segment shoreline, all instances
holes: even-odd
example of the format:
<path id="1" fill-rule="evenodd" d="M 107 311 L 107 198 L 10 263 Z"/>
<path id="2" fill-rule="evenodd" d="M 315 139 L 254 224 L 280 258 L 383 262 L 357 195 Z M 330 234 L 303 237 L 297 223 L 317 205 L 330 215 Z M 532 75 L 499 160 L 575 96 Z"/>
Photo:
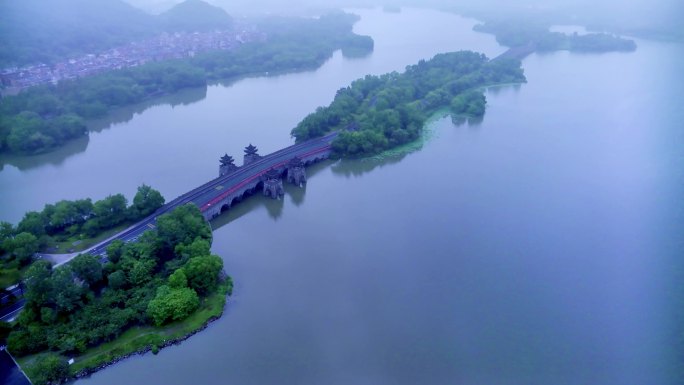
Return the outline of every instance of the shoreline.
<path id="1" fill-rule="evenodd" d="M 76 366 L 80 363 L 85 362 L 85 367 L 72 371 L 70 366 L 69 375 L 63 383 L 85 378 L 125 360 L 137 356 L 142 356 L 150 352 L 156 355 L 160 351 L 165 348 L 178 345 L 195 335 L 205 330 L 214 322 L 218 320 L 224 315 L 228 300 L 232 293 L 232 280 L 226 278 L 219 286 L 214 294 L 206 298 L 205 308 L 200 307 L 197 311 L 184 320 L 162 326 L 159 330 L 147 331 L 128 338 L 125 334 L 135 330 L 135 326 L 124 332 L 118 337 L 111 341 L 92 347 L 81 355 L 72 357 L 76 362 L 71 366 Z M 199 326 L 175 337 L 163 338 L 164 333 L 182 332 L 183 325 L 193 325 L 193 316 L 202 318 L 202 312 L 209 312 L 203 316 L 208 316 Z M 23 367 L 29 367 L 36 357 L 46 352 L 41 352 L 36 355 L 23 357 L 17 361 L 17 365 L 21 371 L 26 372 Z M 109 355 L 111 351 L 123 350 L 123 353 Z M 142 346 L 135 346 L 136 339 L 141 342 Z M 221 301 L 220 310 L 216 301 Z M 96 362 L 88 364 L 89 359 Z M 158 337 L 158 341 L 154 341 L 154 336 Z M 106 350 L 99 350 L 104 346 Z M 127 347 L 132 350 L 126 351 Z M 146 325 L 142 327 L 151 328 Z"/>
<path id="2" fill-rule="evenodd" d="M 156 355 L 161 350 L 170 346 L 179 345 L 184 341 L 196 334 L 208 328 L 210 324 L 222 317 L 225 310 L 225 303 L 219 316 L 212 316 L 199 328 L 183 336 L 164 341 L 163 345 L 147 345 L 144 347 L 133 352 L 116 357 L 104 363 L 92 368 L 83 369 L 76 373 L 67 380 L 82 379 L 116 364 L 127 359 L 137 355 L 142 356 L 150 352 Z M 154 351 L 154 346 L 156 346 L 158 350 Z"/>

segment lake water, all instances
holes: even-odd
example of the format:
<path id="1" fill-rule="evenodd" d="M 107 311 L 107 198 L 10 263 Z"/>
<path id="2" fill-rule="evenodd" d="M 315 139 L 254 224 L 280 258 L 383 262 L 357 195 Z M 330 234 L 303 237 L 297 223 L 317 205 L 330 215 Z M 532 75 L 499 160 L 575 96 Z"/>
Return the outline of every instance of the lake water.
<path id="1" fill-rule="evenodd" d="M 437 119 L 430 127 L 431 137 L 415 152 L 376 159 L 320 164 L 308 169 L 309 183 L 304 190 L 287 185 L 285 199 L 274 201 L 255 196 L 215 220 L 213 250 L 222 257 L 237 286 L 222 318 L 181 345 L 125 361 L 77 383 L 87 385 L 133 383 L 170 384 L 681 384 L 683 348 L 681 343 L 684 303 L 684 231 L 684 110 L 680 109 L 684 93 L 684 46 L 639 40 L 637 52 L 594 55 L 559 53 L 531 56 L 523 61 L 528 84 L 488 90 L 488 108 L 483 121 L 456 125 L 450 118 Z M 363 9 L 357 31 L 374 37 L 377 49 L 368 59 L 348 60 L 337 55 L 315 72 L 239 81 L 230 87 L 214 86 L 187 94 L 190 104 L 180 99 L 134 113 L 132 119 L 92 134 L 88 143 L 41 161 L 9 160 L 0 174 L 2 219 L 17 221 L 23 212 L 62 198 L 99 197 L 122 190 L 130 197 L 141 182 L 156 186 L 168 199 L 216 175 L 219 154 L 238 155 L 250 141 L 266 153 L 291 143 L 288 130 L 317 106 L 329 104 L 336 89 L 365 74 L 393 71 L 443 51 L 471 48 L 493 56 L 503 51 L 490 36 L 470 31 L 474 21 L 438 12 L 406 9 L 398 15 Z M 428 20 L 430 29 L 412 28 Z"/>

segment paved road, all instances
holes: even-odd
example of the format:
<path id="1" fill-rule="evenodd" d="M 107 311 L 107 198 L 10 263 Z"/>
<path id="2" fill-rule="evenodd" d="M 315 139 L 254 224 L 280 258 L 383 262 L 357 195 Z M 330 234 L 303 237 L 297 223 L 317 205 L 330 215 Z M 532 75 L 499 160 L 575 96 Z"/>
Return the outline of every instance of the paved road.
<path id="1" fill-rule="evenodd" d="M 300 156 L 328 148 L 338 133 L 333 133 L 323 137 L 290 146 L 265 156 L 249 165 L 240 167 L 231 173 L 208 182 L 188 192 L 165 204 L 151 215 L 121 232 L 83 252 L 91 254 L 99 258 L 102 263 L 106 263 L 106 249 L 114 240 L 120 240 L 126 243 L 137 241 L 144 232 L 155 228 L 157 217 L 171 211 L 177 207 L 189 203 L 193 203 L 199 207 L 201 211 L 205 211 L 214 203 L 221 199 L 221 197 L 259 177 L 271 168 L 282 166 L 296 156 Z M 23 306 L 23 299 L 14 305 L 0 309 L 0 320 L 9 320 L 15 317 Z M 60 256 L 58 266 L 74 258 L 77 254 Z"/>
<path id="2" fill-rule="evenodd" d="M 12 358 L 7 351 L 0 349 L 0 384 L 11 385 L 31 385 L 30 381 L 27 378 L 18 366 L 17 366 Z"/>
<path id="3" fill-rule="evenodd" d="M 16 318 L 23 307 L 25 303 L 25 299 L 20 299 L 15 303 L 2 309 L 2 313 L 0 316 L 0 321 L 7 322 L 11 322 Z"/>

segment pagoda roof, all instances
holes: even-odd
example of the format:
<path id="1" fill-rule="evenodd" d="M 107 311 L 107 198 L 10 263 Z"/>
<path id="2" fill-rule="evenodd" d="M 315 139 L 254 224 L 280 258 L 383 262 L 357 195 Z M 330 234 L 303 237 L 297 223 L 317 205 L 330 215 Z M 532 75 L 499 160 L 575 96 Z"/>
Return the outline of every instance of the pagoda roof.
<path id="1" fill-rule="evenodd" d="M 244 152 L 247 154 L 256 154 L 258 150 L 257 147 L 253 146 L 250 142 L 249 146 L 245 147 Z"/>
<path id="2" fill-rule="evenodd" d="M 234 164 L 234 160 L 233 157 L 226 154 L 220 158 L 221 165 L 232 165 Z"/>

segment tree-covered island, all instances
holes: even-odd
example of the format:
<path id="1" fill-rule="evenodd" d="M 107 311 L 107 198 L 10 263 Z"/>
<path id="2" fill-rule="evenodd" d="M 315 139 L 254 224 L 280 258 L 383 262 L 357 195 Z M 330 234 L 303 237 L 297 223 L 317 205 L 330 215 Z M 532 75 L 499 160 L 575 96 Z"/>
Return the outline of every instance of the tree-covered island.
<path id="1" fill-rule="evenodd" d="M 494 34 L 498 43 L 508 47 L 514 47 L 532 44 L 538 52 L 547 52 L 563 50 L 579 52 L 595 53 L 617 51 L 636 51 L 636 43 L 632 40 L 606 33 L 570 34 L 550 31 L 548 25 L 538 22 L 524 22 L 520 20 L 503 20 L 493 19 L 472 27 L 475 31 Z"/>
<path id="2" fill-rule="evenodd" d="M 367 76 L 338 91 L 332 103 L 327 107 L 320 107 L 301 122 L 292 130 L 292 135 L 299 141 L 321 136 L 332 131 L 341 131 L 333 143 L 334 155 L 338 157 L 356 157 L 372 155 L 417 139 L 427 119 L 439 110 L 448 109 L 451 113 L 476 117 L 484 116 L 486 101 L 482 87 L 498 84 L 525 82 L 520 60 L 505 58 L 490 60 L 484 55 L 468 51 L 439 54 L 427 61 L 421 60 L 418 64 L 409 66 L 403 74 L 394 72 L 380 76 Z"/>

